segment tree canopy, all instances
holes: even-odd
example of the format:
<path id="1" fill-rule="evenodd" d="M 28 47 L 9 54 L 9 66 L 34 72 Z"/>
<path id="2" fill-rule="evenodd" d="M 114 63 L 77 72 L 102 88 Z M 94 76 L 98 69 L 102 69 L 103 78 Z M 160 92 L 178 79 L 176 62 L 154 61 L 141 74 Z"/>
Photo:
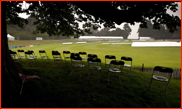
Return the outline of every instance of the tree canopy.
<path id="1" fill-rule="evenodd" d="M 169 32 L 174 32 L 177 28 L 177 26 L 181 26 L 181 19 L 177 16 L 170 15 L 166 12 L 168 8 L 173 12 L 177 12 L 177 3 L 173 1 L 134 1 L 48 1 L 50 2 L 44 1 L 25 1 L 31 5 L 27 9 L 23 10 L 20 9 L 22 5 L 20 1 L 8 1 L 8 8 L 6 14 L 6 19 L 8 23 L 17 24 L 22 27 L 23 24 L 28 22 L 27 21 L 18 17 L 18 13 L 25 12 L 36 18 L 36 22 L 33 23 L 37 26 L 35 33 L 43 33 L 47 32 L 50 36 L 57 35 L 67 36 L 72 35 L 78 36 L 79 35 L 84 35 L 84 32 L 90 33 L 89 29 L 85 29 L 83 30 L 79 28 L 78 22 L 83 22 L 83 27 L 86 28 L 91 27 L 91 23 L 92 24 L 98 25 L 93 28 L 97 29 L 100 25 L 98 24 L 103 24 L 105 27 L 114 28 L 116 24 L 120 24 L 125 22 L 127 23 L 134 24 L 135 22 L 139 22 L 141 28 L 147 28 L 147 19 L 154 21 L 153 28 L 156 29 L 160 29 L 160 25 L 163 24 L 168 28 Z"/>

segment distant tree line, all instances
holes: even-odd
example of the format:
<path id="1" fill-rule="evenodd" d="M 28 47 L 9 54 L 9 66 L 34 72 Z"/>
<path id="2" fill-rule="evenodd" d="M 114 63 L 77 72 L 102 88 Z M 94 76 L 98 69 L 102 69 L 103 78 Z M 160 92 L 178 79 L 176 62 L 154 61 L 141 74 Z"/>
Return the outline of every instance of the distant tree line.
<path id="1" fill-rule="evenodd" d="M 36 29 L 36 26 L 32 24 L 35 20 L 35 18 L 31 17 L 27 18 L 28 22 L 29 22 L 28 25 L 24 25 L 24 28 L 21 28 L 16 25 L 7 25 L 7 30 L 8 34 L 9 34 L 15 37 L 16 41 L 18 38 L 19 37 L 42 37 L 44 41 L 45 40 L 53 40 L 64 39 L 68 39 L 71 37 L 63 36 L 54 36 L 48 37 L 50 36 L 46 33 L 40 34 L 42 33 L 37 34 L 33 34 L 33 33 Z M 153 25 L 151 21 L 148 20 L 146 23 L 148 28 L 140 28 L 138 29 L 139 37 L 150 37 L 156 39 L 181 39 L 181 27 L 177 27 L 178 31 L 176 31 L 173 33 L 169 33 L 169 30 L 165 28 L 165 25 L 160 25 L 160 30 L 153 29 Z M 106 27 L 102 29 L 99 31 L 98 29 L 94 29 L 94 26 L 98 26 L 96 25 L 92 25 L 90 28 L 86 29 L 85 30 L 85 31 L 89 31 L 89 33 L 85 33 L 86 36 L 117 36 L 122 37 L 125 39 L 127 39 L 129 35 L 130 35 L 132 30 L 131 29 L 128 24 L 125 24 L 123 27 L 123 29 L 117 28 L 114 30 L 110 31 L 110 28 Z"/>
<path id="2" fill-rule="evenodd" d="M 7 30 L 9 34 L 15 37 L 15 39 L 20 39 L 17 37 L 41 37 L 45 40 L 62 39 L 68 39 L 71 37 L 63 36 L 53 36 L 49 37 L 49 35 L 45 33 L 41 34 L 42 33 L 37 34 L 33 34 L 36 29 L 36 26 L 32 24 L 35 20 L 35 18 L 31 17 L 29 17 L 28 19 L 27 17 L 28 23 L 29 21 L 28 25 L 24 25 L 24 26 L 25 27 L 21 28 L 16 25 L 7 25 Z M 125 29 L 116 28 L 115 30 L 110 31 L 110 28 L 107 27 L 100 30 L 101 31 L 93 29 L 93 25 L 89 28 L 90 30 L 90 34 L 86 33 L 85 34 L 85 35 L 90 36 L 120 36 L 124 38 L 124 39 L 128 39 L 127 38 L 130 34 L 131 33 L 131 29 L 128 24 L 125 24 L 123 28 Z"/>
<path id="3" fill-rule="evenodd" d="M 63 36 L 54 36 L 48 37 L 50 36 L 46 33 L 40 34 L 42 33 L 37 34 L 33 34 L 33 33 L 36 29 L 36 27 L 37 26 L 33 25 L 33 23 L 35 20 L 35 18 L 31 17 L 29 17 L 28 19 L 27 17 L 28 23 L 29 21 L 28 25 L 24 25 L 24 26 L 25 27 L 21 28 L 16 25 L 7 25 L 7 30 L 8 34 L 9 34 L 15 37 L 16 40 L 18 40 L 18 37 L 42 37 L 44 41 L 45 40 L 51 40 L 64 39 L 68 39 L 71 37 Z"/>
<path id="4" fill-rule="evenodd" d="M 61 39 L 68 39 L 71 37 L 63 36 L 54 36 L 48 37 L 50 36 L 46 33 L 40 34 L 42 33 L 37 34 L 33 34 L 36 29 L 36 26 L 34 25 L 33 24 L 35 20 L 35 18 L 31 17 L 30 17 L 28 18 L 27 19 L 29 23 L 22 28 L 21 28 L 16 25 L 7 25 L 7 30 L 10 35 L 14 36 L 16 40 L 21 38 L 17 38 L 19 37 L 42 37 L 44 41 L 45 40 L 51 40 L 56 39 L 54 40 Z M 90 36 L 120 36 L 124 38 L 124 39 L 128 39 L 127 38 L 130 34 L 132 30 L 131 29 L 128 24 L 125 24 L 123 28 L 125 29 L 116 28 L 115 30 L 110 31 L 110 28 L 106 27 L 100 30 L 100 32 L 97 28 L 96 30 L 94 29 L 93 28 L 94 25 L 92 25 L 89 29 L 91 30 L 85 29 L 85 31 L 90 31 L 89 33 L 91 34 L 85 33 L 85 35 Z"/>
<path id="5" fill-rule="evenodd" d="M 124 39 L 128 39 L 127 38 L 130 34 L 132 30 L 131 29 L 128 24 L 125 24 L 123 27 L 123 29 L 117 28 L 114 30 L 110 31 L 110 28 L 106 27 L 100 30 L 100 31 L 96 29 L 97 30 L 93 29 L 95 25 L 93 25 L 89 28 L 90 30 L 90 34 L 86 33 L 88 34 L 85 34 L 85 36 L 114 36 L 123 37 Z"/>
<path id="6" fill-rule="evenodd" d="M 150 37 L 156 39 L 181 39 L 181 27 L 177 27 L 177 31 L 173 32 L 175 33 L 170 33 L 169 30 L 164 26 L 166 25 L 160 25 L 160 30 L 153 29 L 153 25 L 151 21 L 148 20 L 146 23 L 147 23 L 147 27 L 149 28 L 140 28 L 138 29 L 139 37 Z"/>

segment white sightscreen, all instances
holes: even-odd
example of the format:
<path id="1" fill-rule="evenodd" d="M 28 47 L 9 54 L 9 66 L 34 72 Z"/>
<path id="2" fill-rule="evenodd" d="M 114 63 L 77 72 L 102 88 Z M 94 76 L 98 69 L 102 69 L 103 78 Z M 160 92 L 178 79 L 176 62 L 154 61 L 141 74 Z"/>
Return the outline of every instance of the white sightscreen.
<path id="1" fill-rule="evenodd" d="M 134 47 L 153 47 L 166 46 L 181 46 L 181 42 L 133 42 L 131 46 Z"/>

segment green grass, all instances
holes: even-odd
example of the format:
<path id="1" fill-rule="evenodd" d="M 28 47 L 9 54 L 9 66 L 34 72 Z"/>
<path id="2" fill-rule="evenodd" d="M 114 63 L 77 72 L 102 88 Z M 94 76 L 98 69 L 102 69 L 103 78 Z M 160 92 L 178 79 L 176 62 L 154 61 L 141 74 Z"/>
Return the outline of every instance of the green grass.
<path id="1" fill-rule="evenodd" d="M 130 44 L 114 45 L 108 44 L 108 45 L 97 42 L 97 43 L 91 42 L 93 43 L 82 44 L 64 45 L 58 43 L 69 41 L 77 41 L 75 40 L 70 40 L 52 41 L 48 42 L 50 41 L 44 40 L 46 41 L 37 41 L 39 42 L 33 41 L 22 41 L 22 44 L 23 46 L 26 42 L 27 46 L 29 44 L 41 44 L 41 46 L 31 47 L 22 48 L 12 49 L 13 51 L 17 51 L 17 49 L 30 50 L 34 50 L 35 54 L 39 56 L 39 50 L 45 50 L 50 57 L 51 58 L 52 58 L 51 51 L 53 50 L 57 50 L 61 53 L 64 51 L 68 51 L 76 53 L 80 51 L 84 51 L 88 53 L 86 54 L 97 54 L 100 59 L 101 57 L 101 59 L 104 64 L 105 60 L 105 55 L 115 55 L 118 60 L 120 60 L 121 56 L 125 56 L 132 57 L 133 61 L 133 66 L 142 66 L 143 63 L 145 67 L 153 67 L 158 65 L 167 67 L 176 68 L 181 68 L 181 47 L 131 47 L 131 45 Z M 9 41 L 9 46 L 11 46 L 17 44 L 17 45 L 21 45 L 20 43 L 21 41 L 11 41 L 10 43 Z"/>
<path id="2" fill-rule="evenodd" d="M 66 64 L 53 66 L 53 60 L 49 60 L 49 62 L 38 60 L 36 64 L 32 67 L 26 65 L 27 61 L 23 60 L 20 62 L 25 69 L 29 75 L 38 75 L 40 78 L 40 80 L 31 80 L 25 82 L 22 95 L 16 99 L 15 104 L 16 102 L 16 107 L 51 108 L 63 108 L 61 107 L 78 108 L 106 108 L 110 107 L 119 108 L 127 107 L 132 108 L 138 107 L 142 108 L 153 107 L 158 107 L 162 108 L 171 107 L 175 108 L 176 107 L 181 107 L 181 83 L 180 79 L 171 79 L 169 85 L 168 84 L 167 97 L 165 94 L 165 84 L 154 80 L 151 89 L 150 89 L 149 85 L 151 77 L 150 73 L 143 72 L 132 70 L 131 74 L 128 74 L 129 71 L 126 67 L 122 72 L 121 79 L 121 84 L 119 84 L 118 75 L 114 73 L 110 73 L 110 84 L 108 84 L 107 75 L 107 69 L 104 69 L 104 64 L 102 64 L 102 70 L 100 82 L 99 84 L 98 81 L 99 72 L 93 70 L 89 78 L 87 81 L 88 71 L 87 65 L 84 69 L 74 69 L 73 73 L 70 78 L 69 75 L 71 72 L 70 62 L 67 60 Z M 83 72 L 82 76 L 79 80 L 80 73 Z"/>
<path id="3" fill-rule="evenodd" d="M 105 61 L 104 59 L 105 55 L 115 55 L 118 60 L 120 60 L 121 56 L 128 56 L 133 58 L 133 66 L 140 66 L 144 63 L 148 67 L 153 67 L 158 65 L 175 68 L 181 68 L 181 47 L 146 47 L 134 48 L 129 45 L 103 45 L 100 43 L 94 43 L 80 44 L 66 45 L 58 44 L 59 42 L 54 43 L 54 44 L 42 41 L 40 46 L 33 47 L 19 48 L 20 49 L 29 50 L 33 50 L 39 59 L 33 67 L 27 66 L 27 60 L 23 59 L 23 60 L 19 62 L 27 71 L 25 72 L 29 75 L 36 75 L 40 77 L 40 80 L 31 80 L 25 82 L 22 95 L 14 101 L 16 105 L 11 107 L 17 107 L 50 108 L 60 108 L 64 107 L 77 108 L 81 107 L 88 108 L 105 108 L 112 107 L 116 108 L 131 107 L 138 107 L 142 108 L 153 107 L 165 108 L 169 107 L 174 108 L 181 107 L 181 79 L 171 79 L 169 85 L 168 84 L 167 97 L 165 94 L 165 83 L 154 81 L 150 90 L 149 85 L 151 78 L 151 73 L 137 71 L 132 69 L 131 74 L 128 73 L 130 69 L 124 68 L 121 77 L 121 84 L 119 84 L 118 78 L 119 74 L 110 73 L 110 83 L 108 86 L 107 74 L 107 70 L 104 65 Z M 97 54 L 102 61 L 102 71 L 101 76 L 100 83 L 98 83 L 98 79 L 99 73 L 96 71 L 92 71 L 89 79 L 87 81 L 88 72 L 88 68 L 86 65 L 84 69 L 75 69 L 71 77 L 68 77 L 72 70 L 70 66 L 71 66 L 69 61 L 61 66 L 57 65 L 53 67 L 53 62 L 51 52 L 53 50 L 58 50 L 61 54 L 64 50 L 74 52 L 84 51 L 91 54 Z M 50 57 L 50 61 L 41 61 L 38 52 L 40 50 L 45 50 Z M 27 41 L 26 45 L 32 44 L 36 42 Z M 83 72 L 82 76 L 79 80 L 80 73 Z M 17 49 L 12 49 L 13 51 L 17 51 Z M 8 43 L 11 45 L 11 42 Z"/>

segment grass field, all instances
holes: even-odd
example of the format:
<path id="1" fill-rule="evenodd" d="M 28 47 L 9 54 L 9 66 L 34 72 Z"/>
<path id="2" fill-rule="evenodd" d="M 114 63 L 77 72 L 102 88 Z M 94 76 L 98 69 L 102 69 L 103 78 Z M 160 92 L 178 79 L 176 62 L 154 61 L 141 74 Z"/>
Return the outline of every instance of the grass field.
<path id="1" fill-rule="evenodd" d="M 33 43 L 42 45 L 35 47 L 18 48 L 20 49 L 29 50 L 34 50 L 39 59 L 40 59 L 38 51 L 41 50 L 46 50 L 47 54 L 52 58 L 51 51 L 53 50 L 57 50 L 61 53 L 65 50 L 69 51 L 74 52 L 84 51 L 91 54 L 97 54 L 102 60 L 102 70 L 101 74 L 100 83 L 98 83 L 98 76 L 99 76 L 97 71 L 92 71 L 89 79 L 87 79 L 88 75 L 88 68 L 87 66 L 82 69 L 75 69 L 71 77 L 69 75 L 72 71 L 69 61 L 61 65 L 53 65 L 53 60 L 45 61 L 38 60 L 33 66 L 26 65 L 27 61 L 23 60 L 17 63 L 21 65 L 25 69 L 25 73 L 29 75 L 36 75 L 40 77 L 40 80 L 34 80 L 26 81 L 24 84 L 22 95 L 18 97 L 13 100 L 14 105 L 8 105 L 8 107 L 38 108 L 105 108 L 157 108 L 181 108 L 181 80 L 172 78 L 168 86 L 167 95 L 165 95 L 165 83 L 155 81 L 154 80 L 150 89 L 149 85 L 151 78 L 151 73 L 143 72 L 132 69 L 131 74 L 128 73 L 130 69 L 124 68 L 121 75 L 121 84 L 118 82 L 118 73 L 110 73 L 110 84 L 108 84 L 107 70 L 104 66 L 104 55 L 115 55 L 118 60 L 120 60 L 121 56 L 128 56 L 133 58 L 133 66 L 141 66 L 144 62 L 145 66 L 152 67 L 159 65 L 175 68 L 180 68 L 181 64 L 181 47 L 170 47 L 134 48 L 130 47 L 130 44 L 116 45 L 104 45 L 100 43 L 75 44 L 69 45 L 57 44 L 62 41 L 52 41 L 50 44 L 48 41 L 36 42 L 22 41 L 26 45 L 30 45 Z M 83 72 L 82 76 L 79 80 L 80 73 Z M 11 46 L 12 42 L 9 42 L 10 47 Z M 17 49 L 12 49 L 13 51 L 17 51 Z M 17 42 L 13 42 L 14 44 Z"/>
<path id="2" fill-rule="evenodd" d="M 88 71 L 87 66 L 83 69 L 74 69 L 73 73 L 71 77 L 69 75 L 71 71 L 70 63 L 64 64 L 60 67 L 59 65 L 53 66 L 53 61 L 48 62 L 44 61 L 43 62 L 39 61 L 32 67 L 27 66 L 22 60 L 21 64 L 26 70 L 27 75 L 36 75 L 40 77 L 40 80 L 35 79 L 35 80 L 26 81 L 24 84 L 22 95 L 17 98 L 13 102 L 16 104 L 9 107 L 38 108 L 110 108 L 154 108 L 158 107 L 159 108 L 165 108 L 169 107 L 173 108 L 177 108 L 181 107 L 181 79 L 171 79 L 168 86 L 167 95 L 165 95 L 165 83 L 159 82 L 154 80 L 150 89 L 149 85 L 151 78 L 151 74 L 149 73 L 132 70 L 131 74 L 128 73 L 128 69 L 124 68 L 121 75 L 121 84 L 119 84 L 118 78 L 118 74 L 110 73 L 110 84 L 108 84 L 107 75 L 107 69 L 104 69 L 104 63 L 102 66 L 102 71 L 100 81 L 98 84 L 98 79 L 99 73 L 96 71 L 92 71 L 89 79 L 87 79 L 88 75 Z M 79 79 L 81 71 L 83 72 L 81 78 Z"/>
<path id="3" fill-rule="evenodd" d="M 31 47 L 22 48 L 12 49 L 10 50 L 17 51 L 17 49 L 30 50 L 34 50 L 35 54 L 40 58 L 39 56 L 40 56 L 38 51 L 41 50 L 45 50 L 51 59 L 52 57 L 51 51 L 53 50 L 57 50 L 61 53 L 64 51 L 69 51 L 75 53 L 77 53 L 81 51 L 87 52 L 87 54 L 97 54 L 100 59 L 101 57 L 101 59 L 104 64 L 105 60 L 105 55 L 115 55 L 118 61 L 119 59 L 120 61 L 121 56 L 127 56 L 132 58 L 133 60 L 133 66 L 142 66 L 143 63 L 145 67 L 153 67 L 158 65 L 167 67 L 176 68 L 181 68 L 181 47 L 131 47 L 131 44 L 119 44 L 115 45 L 109 44 L 102 44 L 102 42 L 95 42 L 83 44 L 64 45 L 58 43 L 72 41 L 72 42 L 77 40 L 65 40 L 57 41 L 49 40 L 51 41 L 44 40 L 46 41 L 13 41 L 9 42 L 9 46 L 16 46 L 32 44 L 34 45 L 39 44 L 41 44 L 41 46 Z"/>

